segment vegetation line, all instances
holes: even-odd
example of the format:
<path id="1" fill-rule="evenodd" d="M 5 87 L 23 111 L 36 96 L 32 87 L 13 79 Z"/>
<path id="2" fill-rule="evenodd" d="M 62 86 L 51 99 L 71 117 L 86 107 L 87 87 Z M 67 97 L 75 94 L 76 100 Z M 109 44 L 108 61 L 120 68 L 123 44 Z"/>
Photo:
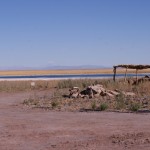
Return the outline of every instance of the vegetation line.
<path id="1" fill-rule="evenodd" d="M 29 75 L 54 75 L 58 74 L 58 75 L 62 74 L 66 75 L 73 74 L 111 74 L 113 73 L 113 69 L 109 68 L 111 69 L 90 69 L 74 70 L 22 70 L 12 71 L 14 70 L 6 71 L 0 71 L 0 76 L 14 76 Z M 140 70 L 139 73 L 150 73 L 150 69 L 142 69 L 144 70 Z M 118 74 L 123 73 L 125 73 L 125 69 L 118 69 L 117 72 Z M 127 72 L 129 73 L 135 73 L 135 72 L 134 68 L 132 71 L 132 69 Z"/>

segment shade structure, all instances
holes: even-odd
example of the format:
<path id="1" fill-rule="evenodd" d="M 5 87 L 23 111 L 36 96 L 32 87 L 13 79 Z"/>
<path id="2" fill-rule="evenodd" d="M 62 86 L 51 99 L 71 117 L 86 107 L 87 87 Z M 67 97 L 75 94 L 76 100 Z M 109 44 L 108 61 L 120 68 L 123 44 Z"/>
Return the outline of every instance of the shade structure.
<path id="1" fill-rule="evenodd" d="M 138 78 L 137 73 L 138 75 L 138 70 L 146 69 L 150 68 L 150 65 L 136 65 L 128 64 L 130 65 L 125 64 L 121 64 L 119 65 L 113 66 L 113 70 L 114 74 L 113 79 L 115 82 L 116 70 L 118 68 L 125 68 L 126 69 L 125 76 L 125 81 L 126 79 L 127 69 L 135 69 L 136 71 L 136 80 L 138 80 Z"/>

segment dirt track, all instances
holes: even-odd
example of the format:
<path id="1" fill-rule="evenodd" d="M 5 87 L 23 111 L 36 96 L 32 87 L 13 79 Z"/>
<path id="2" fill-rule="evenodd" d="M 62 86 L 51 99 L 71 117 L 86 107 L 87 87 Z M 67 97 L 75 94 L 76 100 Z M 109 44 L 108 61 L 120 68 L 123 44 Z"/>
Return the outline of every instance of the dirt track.
<path id="1" fill-rule="evenodd" d="M 21 93 L 15 93 L 11 94 L 5 93 L 0 93 L 0 150 L 114 150 L 112 149 L 119 150 L 123 149 L 140 150 L 150 150 L 150 113 L 145 114 L 125 113 L 103 112 L 56 112 L 48 111 L 37 109 L 30 109 L 22 106 L 21 102 L 31 94 L 23 92 Z"/>

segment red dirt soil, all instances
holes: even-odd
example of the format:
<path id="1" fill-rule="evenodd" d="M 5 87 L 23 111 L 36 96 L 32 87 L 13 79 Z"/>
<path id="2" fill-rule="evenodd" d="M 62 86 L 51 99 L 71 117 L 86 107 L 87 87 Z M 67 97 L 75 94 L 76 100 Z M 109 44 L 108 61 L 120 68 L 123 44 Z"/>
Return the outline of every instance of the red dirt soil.
<path id="1" fill-rule="evenodd" d="M 59 112 L 47 110 L 26 108 L 22 105 L 23 99 L 30 97 L 31 92 L 20 92 L 16 93 L 0 93 L 0 150 L 114 150 L 112 149 L 119 150 L 125 149 L 136 150 L 150 150 L 150 113 L 127 113 L 105 112 Z"/>

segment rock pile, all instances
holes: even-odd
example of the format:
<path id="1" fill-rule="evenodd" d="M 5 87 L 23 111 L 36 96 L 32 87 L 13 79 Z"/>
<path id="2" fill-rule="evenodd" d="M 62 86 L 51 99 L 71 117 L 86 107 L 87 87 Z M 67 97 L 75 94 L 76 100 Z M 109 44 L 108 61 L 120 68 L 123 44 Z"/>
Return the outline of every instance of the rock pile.
<path id="1" fill-rule="evenodd" d="M 77 98 L 81 97 L 82 98 L 86 97 L 91 98 L 103 96 L 108 96 L 112 98 L 113 98 L 118 95 L 122 93 L 125 96 L 135 96 L 135 93 L 131 92 L 127 92 L 116 90 L 112 91 L 114 90 L 108 90 L 103 87 L 103 85 L 97 84 L 98 85 L 93 85 L 89 86 L 84 90 L 80 92 L 79 88 L 78 87 L 74 87 L 68 90 L 70 91 L 69 98 Z"/>

